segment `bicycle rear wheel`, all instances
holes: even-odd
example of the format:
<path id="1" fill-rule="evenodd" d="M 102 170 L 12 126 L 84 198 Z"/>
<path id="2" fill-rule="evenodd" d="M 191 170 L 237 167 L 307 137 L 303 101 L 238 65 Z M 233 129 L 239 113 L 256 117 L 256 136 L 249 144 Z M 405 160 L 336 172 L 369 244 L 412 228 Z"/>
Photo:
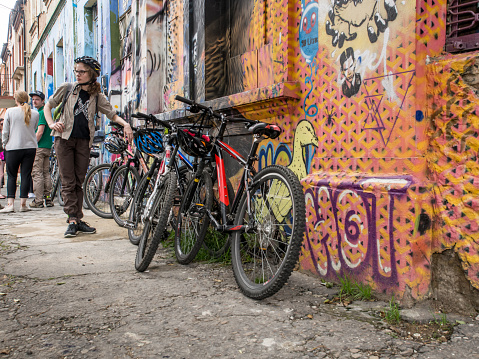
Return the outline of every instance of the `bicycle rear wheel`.
<path id="1" fill-rule="evenodd" d="M 144 218 L 144 226 L 142 236 L 138 246 L 137 253 L 135 260 L 135 268 L 141 272 L 146 270 L 151 262 L 158 248 L 160 241 L 166 237 L 166 229 L 169 216 L 173 203 L 177 182 L 177 177 L 175 172 L 168 172 L 162 180 L 163 182 L 160 187 L 153 203 L 152 213 L 154 214 L 151 222 L 148 218 Z"/>
<path id="2" fill-rule="evenodd" d="M 189 184 L 180 205 L 175 233 L 175 252 L 178 262 L 182 264 L 187 264 L 193 261 L 202 245 L 210 222 L 206 210 L 211 210 L 213 193 L 211 178 L 209 171 L 203 171 L 201 178 L 197 183 L 193 177 Z"/>
<path id="3" fill-rule="evenodd" d="M 173 207 L 170 216 L 169 221 L 169 225 L 172 230 L 175 230 L 177 222 L 177 218 L 182 198 L 184 195 L 189 182 L 193 174 L 194 173 L 190 172 L 186 166 L 180 166 L 178 169 L 178 179 L 177 188 L 175 192 Z"/>
<path id="4" fill-rule="evenodd" d="M 203 243 L 203 246 L 210 256 L 214 259 L 220 258 L 224 254 L 226 253 L 230 246 L 229 234 L 216 231 L 213 227 L 209 227 Z M 219 197 L 219 193 L 216 182 L 213 187 L 213 199 L 211 213 L 219 223 L 223 224 Z M 227 190 L 229 199 L 229 203 L 226 209 L 226 213 L 230 214 L 230 207 L 235 196 L 232 184 L 228 178 L 226 178 Z"/>
<path id="5" fill-rule="evenodd" d="M 109 195 L 110 209 L 114 220 L 119 226 L 124 227 L 129 215 L 129 210 L 130 206 L 133 201 L 138 184 L 140 180 L 140 177 L 136 168 L 131 166 L 123 165 L 116 170 L 110 182 L 110 191 Z"/>
<path id="6" fill-rule="evenodd" d="M 287 281 L 297 263 L 305 229 L 305 202 L 301 184 L 293 172 L 285 167 L 273 165 L 265 168 L 256 174 L 249 192 L 250 197 L 251 217 L 248 212 L 247 192 L 243 195 L 236 218 L 235 225 L 247 225 L 246 232 L 235 232 L 232 238 L 232 263 L 234 275 L 237 283 L 244 294 L 252 299 L 263 299 L 278 292 Z"/>
<path id="7" fill-rule="evenodd" d="M 52 190 L 50 195 L 52 200 L 54 200 L 54 199 L 57 194 L 59 186 L 60 178 L 59 167 L 57 161 L 55 160 L 52 165 L 50 169 L 50 173 L 52 184 Z"/>
<path id="8" fill-rule="evenodd" d="M 90 169 L 85 178 L 83 186 L 84 198 L 90 210 L 101 218 L 111 218 L 113 217 L 111 212 L 109 198 L 109 183 L 111 167 L 111 164 L 105 163 L 96 166 Z"/>
<path id="9" fill-rule="evenodd" d="M 128 230 L 129 239 L 132 244 L 137 245 L 140 241 L 143 231 L 144 224 L 142 218 L 142 216 L 146 203 L 152 192 L 156 177 L 156 174 L 154 174 L 151 179 L 144 175 L 140 182 L 136 191 L 133 203 L 130 207 L 129 220 L 129 224 L 132 226 Z"/>

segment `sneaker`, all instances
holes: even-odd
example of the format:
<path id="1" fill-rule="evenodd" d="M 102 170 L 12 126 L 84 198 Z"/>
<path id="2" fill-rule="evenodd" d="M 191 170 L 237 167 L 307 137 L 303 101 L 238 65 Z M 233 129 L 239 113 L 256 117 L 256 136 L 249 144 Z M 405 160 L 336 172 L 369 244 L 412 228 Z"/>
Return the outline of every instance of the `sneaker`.
<path id="1" fill-rule="evenodd" d="M 64 237 L 74 237 L 76 236 L 78 231 L 77 226 L 77 224 L 73 222 L 70 222 L 68 226 L 66 232 L 64 233 Z"/>
<path id="2" fill-rule="evenodd" d="M 6 207 L 2 209 L 1 208 L 0 213 L 8 213 L 15 212 L 14 209 L 13 205 L 9 205 L 5 206 Z"/>
<path id="3" fill-rule="evenodd" d="M 40 202 L 41 203 L 39 203 L 34 200 L 34 201 L 31 202 L 29 206 L 31 207 L 29 208 L 43 208 L 44 206 L 44 204 Z"/>
<path id="4" fill-rule="evenodd" d="M 77 228 L 78 232 L 89 234 L 93 234 L 96 233 L 96 229 L 92 227 L 90 227 L 87 223 L 83 221 L 79 221 L 78 225 L 77 223 Z"/>
<path id="5" fill-rule="evenodd" d="M 45 200 L 45 206 L 48 207 L 52 207 L 54 206 L 53 199 L 52 201 L 51 197 L 46 197 Z"/>
<path id="6" fill-rule="evenodd" d="M 31 211 L 31 210 L 26 204 L 25 206 L 21 206 L 19 212 L 26 212 Z"/>

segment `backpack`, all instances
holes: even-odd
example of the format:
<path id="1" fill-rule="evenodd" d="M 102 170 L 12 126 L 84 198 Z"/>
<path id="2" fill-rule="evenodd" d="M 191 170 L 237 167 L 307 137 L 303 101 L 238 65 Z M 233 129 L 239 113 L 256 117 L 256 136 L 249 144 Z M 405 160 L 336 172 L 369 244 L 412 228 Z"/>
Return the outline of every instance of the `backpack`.
<path id="1" fill-rule="evenodd" d="M 63 99 L 61 104 L 55 108 L 53 115 L 53 118 L 54 122 L 57 122 L 60 118 L 63 113 L 65 104 L 67 100 L 67 99 L 72 92 L 73 88 L 73 84 L 69 83 L 68 82 L 66 89 Z"/>

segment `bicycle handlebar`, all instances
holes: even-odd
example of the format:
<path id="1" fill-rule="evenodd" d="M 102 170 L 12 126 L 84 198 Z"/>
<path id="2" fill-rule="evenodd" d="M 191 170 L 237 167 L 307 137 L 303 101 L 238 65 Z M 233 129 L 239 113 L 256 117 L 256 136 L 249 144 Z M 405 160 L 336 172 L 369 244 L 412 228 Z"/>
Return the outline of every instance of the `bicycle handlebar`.
<path id="1" fill-rule="evenodd" d="M 177 100 L 187 104 L 193 107 L 189 109 L 189 111 L 194 113 L 199 111 L 197 110 L 202 110 L 208 112 L 213 116 L 219 119 L 223 119 L 222 115 L 208 107 L 205 106 L 197 103 L 191 100 L 178 95 L 176 95 L 175 98 Z M 239 122 L 246 123 L 250 125 L 258 123 L 258 121 L 254 120 L 244 119 L 246 118 L 224 117 L 225 121 L 230 122 Z"/>
<path id="2" fill-rule="evenodd" d="M 213 110 L 209 107 L 199 104 L 193 101 L 178 95 L 176 95 L 175 98 L 177 100 L 187 104 L 191 106 L 190 111 L 194 113 L 199 111 L 194 111 L 197 109 L 202 110 L 206 112 L 208 112 L 213 116 L 219 119 L 223 118 L 222 117 L 219 113 Z"/>
<path id="3" fill-rule="evenodd" d="M 150 115 L 139 112 L 135 113 L 137 114 L 132 114 L 131 117 L 143 119 L 159 124 L 171 130 L 172 128 L 171 124 L 165 121 L 161 120 L 150 114 Z"/>

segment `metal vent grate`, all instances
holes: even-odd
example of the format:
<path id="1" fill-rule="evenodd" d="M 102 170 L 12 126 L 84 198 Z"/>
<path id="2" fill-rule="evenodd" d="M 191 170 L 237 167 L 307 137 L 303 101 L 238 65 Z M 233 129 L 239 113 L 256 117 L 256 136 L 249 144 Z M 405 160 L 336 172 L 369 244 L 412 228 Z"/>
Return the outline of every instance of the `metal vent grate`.
<path id="1" fill-rule="evenodd" d="M 479 0 L 448 0 L 448 4 L 446 24 L 446 43 L 445 47 L 447 52 L 461 52 L 479 49 Z"/>

